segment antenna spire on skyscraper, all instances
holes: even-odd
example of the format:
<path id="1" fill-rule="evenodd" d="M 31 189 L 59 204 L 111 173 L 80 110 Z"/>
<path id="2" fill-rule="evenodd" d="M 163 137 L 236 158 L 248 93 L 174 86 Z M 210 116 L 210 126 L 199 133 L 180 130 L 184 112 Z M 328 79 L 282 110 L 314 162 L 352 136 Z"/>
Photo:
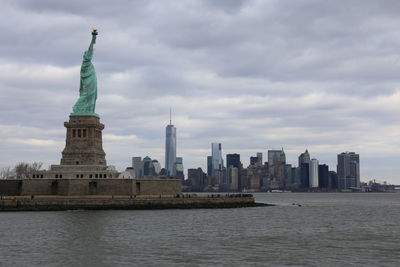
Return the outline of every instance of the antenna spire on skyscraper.
<path id="1" fill-rule="evenodd" d="M 170 125 L 172 125 L 172 110 L 170 107 Z"/>

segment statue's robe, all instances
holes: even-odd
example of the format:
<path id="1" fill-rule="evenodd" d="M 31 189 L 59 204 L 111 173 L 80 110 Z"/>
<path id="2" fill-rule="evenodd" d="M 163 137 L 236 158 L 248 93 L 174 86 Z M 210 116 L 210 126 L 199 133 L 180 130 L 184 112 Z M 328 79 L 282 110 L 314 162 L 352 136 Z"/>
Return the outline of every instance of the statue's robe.
<path id="1" fill-rule="evenodd" d="M 94 52 L 90 49 L 84 53 L 83 60 L 81 67 L 80 76 L 80 91 L 79 89 L 80 94 L 79 98 L 73 108 L 73 113 L 70 115 L 95 115 L 95 108 L 97 97 L 97 81 L 95 69 L 91 61 Z"/>

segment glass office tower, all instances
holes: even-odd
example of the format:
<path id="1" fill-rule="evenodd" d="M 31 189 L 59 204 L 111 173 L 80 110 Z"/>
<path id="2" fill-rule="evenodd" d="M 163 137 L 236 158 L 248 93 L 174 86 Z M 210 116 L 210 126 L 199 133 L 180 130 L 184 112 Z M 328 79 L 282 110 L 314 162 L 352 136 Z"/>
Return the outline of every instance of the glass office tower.
<path id="1" fill-rule="evenodd" d="M 212 168 L 214 171 L 217 170 L 222 170 L 223 165 L 222 158 L 221 144 L 219 143 L 212 143 Z"/>
<path id="2" fill-rule="evenodd" d="M 215 181 L 215 183 L 220 184 L 222 181 L 222 177 L 223 161 L 222 156 L 221 143 L 212 143 L 212 176 L 214 177 Z"/>

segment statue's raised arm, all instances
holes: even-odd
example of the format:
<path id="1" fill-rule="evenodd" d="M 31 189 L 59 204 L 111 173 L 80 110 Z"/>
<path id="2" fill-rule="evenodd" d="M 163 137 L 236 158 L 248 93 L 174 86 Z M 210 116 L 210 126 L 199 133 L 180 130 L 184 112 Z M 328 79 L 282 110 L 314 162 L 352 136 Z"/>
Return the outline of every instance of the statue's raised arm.
<path id="1" fill-rule="evenodd" d="M 92 51 L 91 52 L 93 51 L 93 46 L 96 42 L 96 37 L 98 34 L 97 29 L 94 28 L 92 32 L 92 40 L 88 49 L 88 51 Z"/>
<path id="2" fill-rule="evenodd" d="M 70 114 L 73 116 L 98 116 L 95 112 L 95 108 L 97 97 L 97 81 L 95 69 L 91 61 L 93 56 L 93 47 L 96 42 L 96 38 L 98 34 L 97 30 L 93 28 L 92 35 L 92 39 L 90 44 L 88 50 L 84 52 L 83 59 L 81 67 L 80 76 L 80 81 L 79 98 L 73 108 L 73 113 Z"/>

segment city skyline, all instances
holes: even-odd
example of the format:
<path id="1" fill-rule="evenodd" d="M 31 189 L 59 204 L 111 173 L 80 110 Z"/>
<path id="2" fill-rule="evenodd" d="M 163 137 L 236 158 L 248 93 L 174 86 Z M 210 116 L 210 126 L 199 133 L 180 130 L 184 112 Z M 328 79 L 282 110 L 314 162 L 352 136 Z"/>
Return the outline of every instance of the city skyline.
<path id="1" fill-rule="evenodd" d="M 179 130 L 177 138 L 179 155 L 183 157 L 185 169 L 198 167 L 207 170 L 206 157 L 210 155 L 209 145 L 213 142 L 222 143 L 224 160 L 226 154 L 238 153 L 246 166 L 249 162 L 249 157 L 260 151 L 285 149 L 286 162 L 295 164 L 299 155 L 308 149 L 311 156 L 335 169 L 338 154 L 344 151 L 355 151 L 361 155 L 361 178 L 400 183 L 400 98 L 400 71 L 398 30 L 400 5 L 395 1 L 364 1 L 360 4 L 340 5 L 336 2 L 305 1 L 295 4 L 291 1 L 196 1 L 163 3 L 159 1 L 128 1 L 116 6 L 105 1 L 57 3 L 53 1 L 5 1 L 0 3 L 0 14 L 9 19 L 0 21 L 2 46 L 0 50 L 0 92 L 2 99 L 0 110 L 0 167 L 12 166 L 21 161 L 29 162 L 40 161 L 47 167 L 60 157 L 65 137 L 61 122 L 66 120 L 77 97 L 79 66 L 83 50 L 87 45 L 87 31 L 96 26 L 101 31 L 102 41 L 97 45 L 95 62 L 98 79 L 99 100 L 95 109 L 106 125 L 103 137 L 108 163 L 122 170 L 131 164 L 131 157 L 139 155 L 158 159 L 164 167 L 165 127 L 168 121 L 167 111 L 172 105 L 177 112 L 173 122 Z"/>

